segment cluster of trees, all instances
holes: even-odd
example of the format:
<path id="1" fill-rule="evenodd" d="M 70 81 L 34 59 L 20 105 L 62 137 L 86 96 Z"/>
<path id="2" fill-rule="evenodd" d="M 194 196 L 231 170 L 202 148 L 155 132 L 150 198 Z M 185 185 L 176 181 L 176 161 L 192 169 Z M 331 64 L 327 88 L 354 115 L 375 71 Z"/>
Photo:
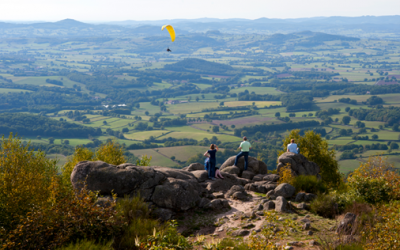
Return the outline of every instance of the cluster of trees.
<path id="1" fill-rule="evenodd" d="M 376 121 L 380 121 L 385 122 L 388 126 L 392 126 L 399 123 L 400 121 L 400 108 L 391 106 L 391 107 L 386 108 L 380 107 L 373 109 L 351 109 L 348 114 L 358 119 L 359 120 Z"/>
<path id="2" fill-rule="evenodd" d="M 253 110 L 250 110 L 241 112 L 234 111 L 236 112 L 230 112 L 230 114 L 222 114 L 212 113 L 204 115 L 204 119 L 207 120 L 222 120 L 231 119 L 248 116 L 258 115 L 260 113 L 257 111 Z"/>
<path id="3" fill-rule="evenodd" d="M 63 82 L 61 81 L 50 79 L 46 79 L 46 83 L 55 84 L 53 85 L 63 86 Z"/>
<path id="4" fill-rule="evenodd" d="M 258 132 L 265 133 L 288 130 L 305 128 L 308 127 L 315 127 L 320 125 L 321 124 L 317 121 L 313 120 L 309 121 L 294 122 L 290 123 L 278 124 L 265 125 L 267 124 L 250 126 L 245 126 L 239 129 L 238 128 L 234 129 L 234 135 L 237 136 L 242 136 L 243 133 L 245 137 L 246 136 L 249 135 L 253 135 Z"/>
<path id="5" fill-rule="evenodd" d="M 88 138 L 89 135 L 94 136 L 98 136 L 102 134 L 101 128 L 96 128 L 88 127 L 64 121 L 57 121 L 46 117 L 35 115 L 23 113 L 0 113 L 0 134 L 6 135 L 11 133 L 17 133 L 18 135 L 31 136 L 59 136 L 65 138 Z"/>
<path id="6" fill-rule="evenodd" d="M 340 102 L 345 103 L 346 103 L 354 105 L 357 105 L 357 100 L 352 99 L 348 98 L 341 98 L 337 100 Z"/>

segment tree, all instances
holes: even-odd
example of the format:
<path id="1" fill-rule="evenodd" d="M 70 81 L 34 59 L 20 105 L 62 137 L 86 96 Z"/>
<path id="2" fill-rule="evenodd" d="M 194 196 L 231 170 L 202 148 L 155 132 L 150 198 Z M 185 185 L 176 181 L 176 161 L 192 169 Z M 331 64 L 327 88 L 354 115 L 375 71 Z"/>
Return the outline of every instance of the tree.
<path id="1" fill-rule="evenodd" d="M 376 140 L 377 139 L 379 138 L 378 135 L 374 134 L 373 136 L 372 134 L 372 139 Z"/>
<path id="2" fill-rule="evenodd" d="M 41 140 L 41 136 L 38 135 L 37 138 L 39 140 Z"/>
<path id="3" fill-rule="evenodd" d="M 213 126 L 212 131 L 215 133 L 219 132 L 219 126 L 215 126 L 217 125 Z"/>
<path id="4" fill-rule="evenodd" d="M 69 143 L 69 140 L 65 140 L 64 139 L 63 144 L 68 145 L 69 145 L 70 141 Z"/>
<path id="5" fill-rule="evenodd" d="M 296 117 L 296 114 L 294 113 L 289 113 L 289 117 Z"/>
<path id="6" fill-rule="evenodd" d="M 103 124 L 106 125 L 107 125 L 107 121 L 103 121 Z"/>
<path id="7" fill-rule="evenodd" d="M 394 142 L 391 142 L 390 144 L 390 148 L 391 150 L 398 149 L 399 149 L 399 147 L 398 143 Z"/>
<path id="8" fill-rule="evenodd" d="M 311 117 L 313 116 L 313 113 L 309 113 L 308 116 Z"/>
<path id="9" fill-rule="evenodd" d="M 399 126 L 399 124 L 394 124 L 392 128 L 392 130 L 396 132 L 400 131 Z"/>
<path id="10" fill-rule="evenodd" d="M 199 102 L 200 99 L 197 95 L 195 99 L 197 103 L 198 102 Z"/>
<path id="11" fill-rule="evenodd" d="M 350 123 L 351 119 L 351 117 L 349 116 L 344 116 L 342 119 L 342 123 L 346 125 L 348 125 Z"/>
<path id="12" fill-rule="evenodd" d="M 342 136 L 346 136 L 347 134 L 347 133 L 346 129 L 341 129 L 339 132 L 340 135 Z"/>
<path id="13" fill-rule="evenodd" d="M 129 128 L 123 128 L 122 131 L 124 133 L 128 133 L 129 132 Z"/>
<path id="14" fill-rule="evenodd" d="M 148 116 L 149 115 L 149 111 L 145 111 L 145 115 Z"/>
<path id="15" fill-rule="evenodd" d="M 342 175 L 339 171 L 339 167 L 336 158 L 335 149 L 329 149 L 328 142 L 324 139 L 318 134 L 313 131 L 306 131 L 302 137 L 300 134 L 300 130 L 296 129 L 291 131 L 286 137 L 283 141 L 283 150 L 277 153 L 279 156 L 286 152 L 286 148 L 289 143 L 291 139 L 295 139 L 301 149 L 301 153 L 310 161 L 314 162 L 320 167 L 322 180 L 329 186 L 333 187 L 337 187 L 341 184 L 342 180 Z"/>
<path id="16" fill-rule="evenodd" d="M 224 106 L 224 102 L 220 102 L 219 106 L 220 104 L 220 106 Z"/>
<path id="17" fill-rule="evenodd" d="M 349 112 L 351 108 L 350 107 L 346 107 L 345 110 L 345 112 Z"/>
<path id="18" fill-rule="evenodd" d="M 241 133 L 241 137 L 243 137 L 247 135 L 248 134 L 246 130 L 243 130 Z"/>
<path id="19" fill-rule="evenodd" d="M 263 135 L 259 130 L 258 133 L 257 131 L 255 135 L 257 139 L 261 139 L 263 136 Z"/>
<path id="20" fill-rule="evenodd" d="M 140 103 L 136 103 L 135 106 L 136 108 L 140 108 Z"/>
<path id="21" fill-rule="evenodd" d="M 53 137 L 49 137 L 48 140 L 49 140 L 49 144 L 53 144 L 55 140 Z"/>
<path id="22" fill-rule="evenodd" d="M 235 125 L 231 124 L 233 125 L 229 126 L 233 129 L 235 128 Z"/>
<path id="23" fill-rule="evenodd" d="M 275 115 L 275 117 L 280 117 L 280 112 L 276 112 Z"/>

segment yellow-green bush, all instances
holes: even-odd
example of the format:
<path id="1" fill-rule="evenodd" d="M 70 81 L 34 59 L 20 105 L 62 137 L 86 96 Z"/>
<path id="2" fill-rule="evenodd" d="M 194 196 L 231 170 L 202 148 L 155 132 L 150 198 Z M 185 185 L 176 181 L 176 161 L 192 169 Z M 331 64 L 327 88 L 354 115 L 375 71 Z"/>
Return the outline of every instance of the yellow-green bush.
<path id="1" fill-rule="evenodd" d="M 114 140 L 105 144 L 101 145 L 95 153 L 90 150 L 86 148 L 77 147 L 73 155 L 68 157 L 67 161 L 62 170 L 63 182 L 70 186 L 70 177 L 72 172 L 75 165 L 81 161 L 94 161 L 98 160 L 106 162 L 115 165 L 119 165 L 126 162 L 126 160 L 123 154 L 123 150 L 121 146 L 117 143 Z"/>
<path id="2" fill-rule="evenodd" d="M 327 188 L 323 181 L 318 179 L 316 176 L 310 175 L 300 175 L 295 177 L 292 183 L 292 184 L 296 189 L 297 192 L 303 191 L 307 193 L 319 194 L 327 192 Z"/>
<path id="3" fill-rule="evenodd" d="M 292 130 L 286 137 L 283 141 L 283 151 L 278 152 L 278 155 L 281 155 L 287 151 L 287 146 L 290 142 L 291 139 L 295 139 L 296 143 L 299 145 L 301 152 L 308 160 L 316 163 L 320 168 L 320 172 L 323 182 L 327 184 L 328 187 L 337 187 L 341 184 L 343 177 L 339 170 L 334 149 L 329 149 L 327 141 L 320 136 L 322 135 L 312 132 L 314 131 L 306 131 L 303 137 L 299 134 L 300 130 Z"/>
<path id="4" fill-rule="evenodd" d="M 0 146 L 0 228 L 11 229 L 17 224 L 20 218 L 25 216 L 28 212 L 38 208 L 49 200 L 52 180 L 56 176 L 57 172 L 56 161 L 47 159 L 42 151 L 36 152 L 29 148 L 29 145 L 23 146 L 19 138 L 15 138 L 11 133 L 8 139 L 3 137 Z"/>

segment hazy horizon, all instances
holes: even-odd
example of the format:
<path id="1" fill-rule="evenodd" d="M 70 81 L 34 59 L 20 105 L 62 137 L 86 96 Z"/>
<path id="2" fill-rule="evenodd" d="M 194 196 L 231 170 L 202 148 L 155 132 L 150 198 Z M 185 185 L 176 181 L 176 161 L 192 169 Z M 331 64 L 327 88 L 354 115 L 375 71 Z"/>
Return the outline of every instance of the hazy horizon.
<path id="1" fill-rule="evenodd" d="M 231 1 L 225 0 L 213 1 L 209 0 L 185 2 L 181 0 L 162 1 L 158 0 L 139 1 L 119 0 L 114 1 L 104 0 L 78 0 L 62 1 L 39 0 L 35 1 L 21 0 L 3 0 L 0 4 L 0 16 L 2 21 L 18 22 L 45 21 L 56 21 L 66 19 L 73 19 L 85 22 L 104 22 L 133 20 L 134 21 L 148 21 L 182 19 L 215 18 L 221 19 L 240 18 L 246 19 L 271 18 L 283 19 L 340 16 L 348 17 L 369 16 L 381 16 L 400 15 L 400 0 L 385 0 L 381 1 L 371 0 L 362 1 L 358 0 L 349 1 L 343 0 L 333 1 L 306 0 L 301 2 L 294 0 L 285 0 L 278 2 L 268 2 L 260 0 L 248 0 L 244 6 L 241 1 Z"/>

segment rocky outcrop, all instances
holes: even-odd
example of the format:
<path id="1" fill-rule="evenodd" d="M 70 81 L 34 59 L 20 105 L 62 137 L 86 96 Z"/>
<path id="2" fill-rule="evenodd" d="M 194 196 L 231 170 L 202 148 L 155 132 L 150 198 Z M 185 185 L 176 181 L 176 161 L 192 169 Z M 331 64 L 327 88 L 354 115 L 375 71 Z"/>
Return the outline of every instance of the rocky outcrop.
<path id="1" fill-rule="evenodd" d="M 245 189 L 249 191 L 252 191 L 265 194 L 269 192 L 270 190 L 274 190 L 277 186 L 277 184 L 267 181 L 257 181 L 259 182 L 249 183 L 245 185 Z"/>
<path id="2" fill-rule="evenodd" d="M 346 213 L 344 218 L 343 219 L 340 223 L 336 231 L 337 234 L 346 235 L 351 235 L 354 233 L 354 229 L 356 228 L 355 222 L 356 224 L 356 215 L 352 213 Z"/>
<path id="3" fill-rule="evenodd" d="M 203 164 L 197 163 L 193 163 L 191 164 L 187 167 L 183 168 L 183 170 L 190 171 L 205 170 L 205 166 Z"/>
<path id="4" fill-rule="evenodd" d="M 321 178 L 320 173 L 320 167 L 315 163 L 307 160 L 307 158 L 301 154 L 297 154 L 289 152 L 287 152 L 283 154 L 278 158 L 278 163 L 277 170 L 279 174 L 281 168 L 287 164 L 289 163 L 291 167 L 292 173 L 294 176 L 303 175 L 313 175 L 318 177 L 316 178 Z"/>
<path id="5" fill-rule="evenodd" d="M 231 198 L 239 200 L 247 200 L 249 199 L 247 194 L 243 186 L 237 185 L 233 186 L 232 187 L 225 195 L 226 198 Z"/>
<path id="6" fill-rule="evenodd" d="M 200 184 L 197 178 L 191 172 L 174 169 L 159 167 L 142 167 L 127 163 L 116 166 L 100 161 L 91 162 L 89 161 L 78 162 L 71 175 L 71 183 L 75 189 L 80 189 L 85 185 L 89 190 L 98 191 L 102 195 L 110 195 L 115 192 L 120 198 L 126 195 L 133 195 L 139 193 L 146 201 L 151 202 L 161 208 L 170 209 L 174 211 L 184 211 L 196 206 L 206 191 Z"/>
<path id="7" fill-rule="evenodd" d="M 239 176 L 242 176 L 242 174 L 244 170 L 244 157 L 240 158 L 237 165 L 237 169 L 231 167 L 234 165 L 235 157 L 237 156 L 233 156 L 229 158 L 221 165 L 220 170 L 223 172 L 233 173 L 235 171 L 236 173 L 239 169 Z M 260 174 L 267 174 L 267 166 L 264 162 L 260 161 L 253 157 L 248 157 L 248 168 L 247 170 L 251 172 L 255 175 Z"/>
<path id="8" fill-rule="evenodd" d="M 226 173 L 222 173 L 224 179 L 209 180 L 203 165 L 197 164 L 192 164 L 184 170 L 160 167 L 144 167 L 126 163 L 117 166 L 100 161 L 84 161 L 78 163 L 75 167 L 71 175 L 71 183 L 75 189 L 80 189 L 85 185 L 89 190 L 98 191 L 102 195 L 110 195 L 114 193 L 119 197 L 129 196 L 139 194 L 148 202 L 157 208 L 161 208 L 160 214 L 166 211 L 173 211 L 166 214 L 162 219 L 168 219 L 174 212 L 185 211 L 195 207 L 200 207 L 213 209 L 217 209 L 227 207 L 226 201 L 212 201 L 212 199 L 218 199 L 212 194 L 219 194 L 216 192 L 221 192 L 219 196 L 223 198 L 225 193 L 236 185 L 240 186 L 244 192 L 237 192 L 237 194 L 232 194 L 232 198 L 241 199 L 247 198 L 247 194 L 242 187 L 251 181 Z"/>

